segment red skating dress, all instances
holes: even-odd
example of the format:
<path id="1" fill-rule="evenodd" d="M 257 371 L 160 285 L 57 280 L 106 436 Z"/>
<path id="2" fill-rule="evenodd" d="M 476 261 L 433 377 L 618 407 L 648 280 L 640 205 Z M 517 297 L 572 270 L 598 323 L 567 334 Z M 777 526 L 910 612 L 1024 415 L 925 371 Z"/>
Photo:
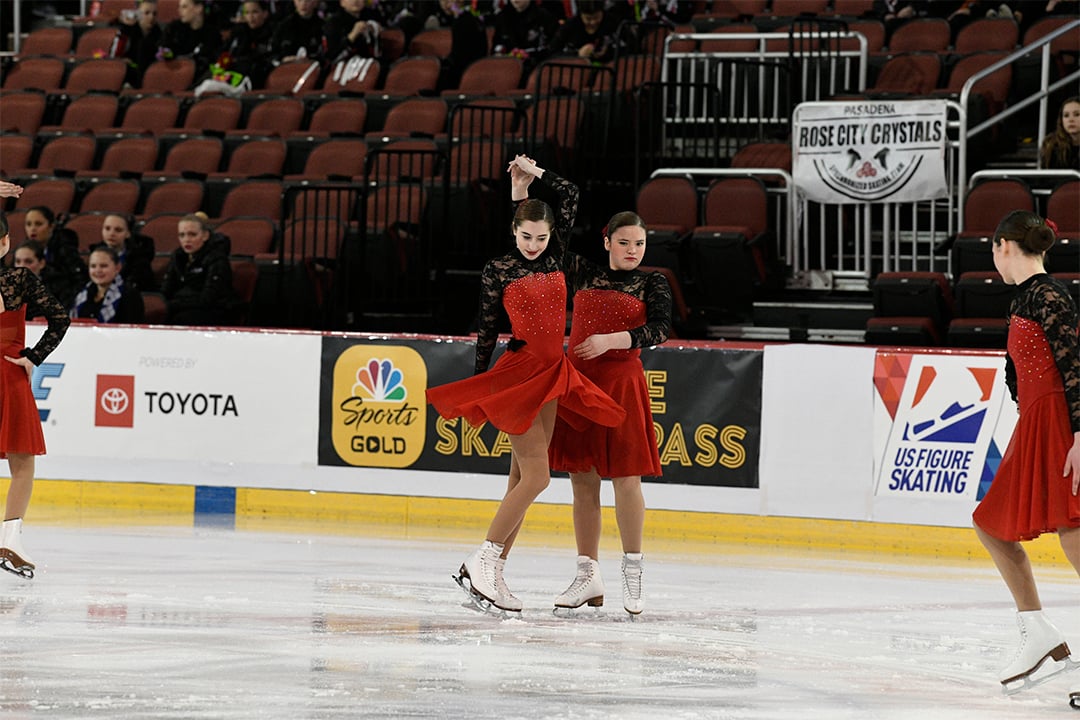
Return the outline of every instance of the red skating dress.
<path id="1" fill-rule="evenodd" d="M 1060 528 L 1080 527 L 1080 498 L 1071 492 L 1071 476 L 1062 476 L 1066 454 L 1073 444 L 1073 433 L 1080 430 L 1080 361 L 1077 350 L 1077 311 L 1065 287 L 1047 275 L 1041 273 L 1020 284 L 1010 310 L 1006 379 L 1013 397 L 1018 402 L 1019 419 L 990 488 L 973 514 L 974 523 L 994 537 L 1009 541 L 1028 540 Z"/>
<path id="2" fill-rule="evenodd" d="M 602 269 L 582 258 L 571 256 L 572 262 L 567 262 L 567 276 L 578 290 L 574 296 L 574 313 L 569 345 L 570 362 L 626 410 L 626 419 L 614 428 L 592 425 L 580 432 L 558 418 L 549 450 L 551 469 L 567 472 L 586 472 L 594 468 L 601 477 L 656 476 L 662 474 L 646 381 L 640 357 L 640 348 L 663 343 L 670 332 L 671 294 L 666 280 L 661 274 Z M 584 360 L 575 356 L 572 349 L 592 335 L 629 331 L 632 348 L 623 350 L 610 350 L 597 358 Z"/>
<path id="3" fill-rule="evenodd" d="M 0 355 L 7 357 L 26 356 L 37 366 L 59 344 L 70 322 L 62 305 L 51 296 L 33 273 L 23 267 L 0 271 L 0 293 L 4 308 L 16 308 L 0 311 Z M 0 457 L 7 457 L 7 453 L 45 454 L 45 445 L 40 420 L 29 379 L 24 368 L 0 358 Z M 48 321 L 48 328 L 34 348 L 25 347 L 25 319 L 28 306 L 34 315 L 44 314 Z"/>
<path id="4" fill-rule="evenodd" d="M 624 410 L 572 366 L 563 349 L 566 315 L 566 284 L 560 261 L 563 249 L 559 239 L 566 236 L 576 215 L 577 187 L 547 170 L 542 179 L 560 194 L 560 214 L 550 250 L 533 261 L 526 260 L 517 250 L 485 265 L 481 280 L 480 328 L 477 337 L 476 376 L 428 389 L 426 398 L 444 418 L 464 417 L 474 427 L 486 422 L 511 435 L 524 434 L 547 401 L 558 400 L 558 416 L 574 427 L 583 428 L 593 423 L 611 426 L 623 421 Z M 498 338 L 498 310 L 501 305 L 509 317 L 513 336 L 508 349 L 489 370 L 488 366 Z"/>

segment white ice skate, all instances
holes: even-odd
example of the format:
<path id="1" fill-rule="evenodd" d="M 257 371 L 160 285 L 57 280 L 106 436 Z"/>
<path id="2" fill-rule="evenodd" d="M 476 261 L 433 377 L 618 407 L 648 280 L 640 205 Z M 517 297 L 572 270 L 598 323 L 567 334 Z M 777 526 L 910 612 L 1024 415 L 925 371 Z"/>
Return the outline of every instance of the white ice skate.
<path id="1" fill-rule="evenodd" d="M 503 546 L 486 540 L 480 547 L 470 555 L 460 567 L 458 575 L 452 577 L 467 595 L 475 608 L 493 614 L 501 615 L 505 612 L 518 612 L 521 608 L 521 602 L 510 594 L 501 578 L 500 556 Z M 505 591 L 505 596 L 499 589 L 500 583 Z"/>
<path id="2" fill-rule="evenodd" d="M 512 594 L 507 585 L 504 578 L 506 559 L 500 555 L 497 561 L 496 568 L 496 586 L 501 599 L 506 606 L 506 610 L 514 612 L 520 612 L 523 607 L 521 600 Z"/>
<path id="3" fill-rule="evenodd" d="M 1010 695 L 1040 685 L 1056 675 L 1080 668 L 1080 664 L 1070 658 L 1070 650 L 1061 633 L 1044 615 L 1041 610 L 1017 612 L 1017 621 L 1021 636 L 1021 643 L 1015 658 L 1001 673 L 1001 682 L 1004 693 Z M 1044 672 L 1036 677 L 1035 674 L 1048 659 L 1058 663 L 1052 671 Z"/>
<path id="4" fill-rule="evenodd" d="M 561 611 L 579 608 L 584 604 L 594 608 L 602 608 L 604 597 L 604 588 L 600 575 L 598 562 L 587 556 L 582 555 L 577 557 L 577 570 L 575 578 L 569 587 L 555 599 L 555 614 L 566 614 Z"/>
<path id="5" fill-rule="evenodd" d="M 0 568 L 7 571 L 25 578 L 30 579 L 34 577 L 35 565 L 21 545 L 21 528 L 22 522 L 21 518 L 4 521 L 0 530 Z"/>
<path id="6" fill-rule="evenodd" d="M 644 600 L 642 592 L 641 578 L 643 567 L 643 555 L 639 553 L 624 553 L 622 561 L 623 597 L 625 610 L 634 618 L 642 612 L 644 607 Z"/>
<path id="7" fill-rule="evenodd" d="M 1070 706 L 1075 709 L 1080 710 L 1080 684 L 1076 684 L 1070 692 L 1069 698 Z"/>

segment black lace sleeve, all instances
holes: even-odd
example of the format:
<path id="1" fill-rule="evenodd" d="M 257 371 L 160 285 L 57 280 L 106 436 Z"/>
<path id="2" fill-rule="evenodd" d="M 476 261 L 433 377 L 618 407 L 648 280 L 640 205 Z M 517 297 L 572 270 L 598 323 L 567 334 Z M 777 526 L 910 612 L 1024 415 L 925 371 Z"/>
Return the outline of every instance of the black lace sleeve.
<path id="1" fill-rule="evenodd" d="M 16 268 L 0 273 L 0 294 L 3 298 L 5 309 L 14 309 L 24 304 L 27 305 L 27 317 L 44 316 L 49 326 L 33 348 L 24 348 L 20 354 L 39 366 L 49 354 L 54 351 L 63 338 L 70 324 L 68 313 L 61 303 L 51 294 L 34 274 L 24 268 Z"/>
<path id="2" fill-rule="evenodd" d="M 647 311 L 647 324 L 630 330 L 631 348 L 647 347 L 661 344 L 667 340 L 670 333 L 672 300 L 670 287 L 665 277 L 659 273 L 647 273 L 644 292 Z"/>
<path id="3" fill-rule="evenodd" d="M 1017 383 L 1017 377 L 1016 368 L 1010 355 L 1006 354 L 1005 377 L 1005 381 L 1011 398 L 1015 404 L 1018 400 Z"/>
<path id="4" fill-rule="evenodd" d="M 556 246 L 551 254 L 562 264 L 568 251 L 570 233 L 576 220 L 580 194 L 579 188 L 572 182 L 563 178 L 549 170 L 545 170 L 541 180 L 555 191 L 559 198 L 559 207 L 555 209 L 556 217 L 556 225 L 554 229 L 553 236 Z"/>
<path id="5" fill-rule="evenodd" d="M 491 261 L 486 264 L 481 277 L 481 286 L 477 341 L 476 346 L 475 373 L 482 373 L 488 369 L 498 339 L 498 321 L 502 298 L 503 284 L 499 275 L 497 261 Z"/>
<path id="6" fill-rule="evenodd" d="M 1078 317 L 1076 308 L 1066 289 L 1053 279 L 1047 278 L 1044 282 L 1039 283 L 1034 287 L 1036 319 L 1041 323 L 1056 364 L 1062 376 L 1066 399 L 1069 409 L 1073 432 L 1080 432 L 1080 361 L 1077 331 Z"/>

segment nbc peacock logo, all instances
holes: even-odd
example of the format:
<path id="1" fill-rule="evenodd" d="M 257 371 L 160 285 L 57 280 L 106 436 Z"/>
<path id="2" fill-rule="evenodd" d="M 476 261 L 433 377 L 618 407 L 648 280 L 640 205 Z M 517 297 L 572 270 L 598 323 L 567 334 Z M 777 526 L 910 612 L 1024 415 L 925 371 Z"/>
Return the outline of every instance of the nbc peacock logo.
<path id="1" fill-rule="evenodd" d="M 426 366 L 420 354 L 408 347 L 355 345 L 341 353 L 334 365 L 332 399 L 332 440 L 335 451 L 347 463 L 358 466 L 393 467 L 407 467 L 417 460 L 423 449 L 426 420 L 426 403 L 424 396 L 427 380 Z M 418 403 L 411 398 L 420 398 Z"/>

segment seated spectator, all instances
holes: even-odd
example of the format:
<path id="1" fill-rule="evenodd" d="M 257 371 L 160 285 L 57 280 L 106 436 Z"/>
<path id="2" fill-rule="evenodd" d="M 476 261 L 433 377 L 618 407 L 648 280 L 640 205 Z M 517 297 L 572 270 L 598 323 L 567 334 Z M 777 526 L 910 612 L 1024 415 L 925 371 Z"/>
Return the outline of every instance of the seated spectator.
<path id="1" fill-rule="evenodd" d="M 276 26 L 271 39 L 271 55 L 273 62 L 279 64 L 307 58 L 319 59 L 322 55 L 323 41 L 323 20 L 316 12 L 319 6 L 319 0 L 293 0 L 293 10 Z"/>
<path id="2" fill-rule="evenodd" d="M 158 56 L 161 60 L 176 57 L 190 57 L 196 61 L 196 77 L 200 77 L 208 71 L 211 64 L 216 61 L 221 51 L 222 43 L 220 32 L 207 15 L 207 0 L 179 0 L 178 9 L 179 17 L 168 24 L 164 29 Z"/>
<path id="3" fill-rule="evenodd" d="M 144 306 L 140 292 L 125 282 L 121 274 L 121 264 L 118 253 L 110 247 L 102 245 L 92 249 L 89 258 L 89 272 L 90 280 L 76 296 L 69 312 L 71 318 L 91 319 L 101 323 L 142 323 L 144 319 Z"/>
<path id="4" fill-rule="evenodd" d="M 1080 170 L 1080 97 L 1071 97 L 1064 101 L 1060 109 L 1055 130 L 1044 139 L 1040 152 L 1041 165 L 1045 169 L 1065 169 Z"/>
<path id="5" fill-rule="evenodd" d="M 449 29 L 453 22 L 464 9 L 458 0 L 438 0 L 437 4 L 424 19 L 422 30 Z"/>
<path id="6" fill-rule="evenodd" d="M 555 18 L 544 8 L 529 0 L 509 0 L 508 4 L 496 14 L 494 21 L 493 54 L 502 55 L 512 55 L 522 58 L 526 65 L 526 72 L 546 58 L 550 52 L 550 44 L 558 31 L 558 24 Z"/>
<path id="7" fill-rule="evenodd" d="M 233 293 L 228 238 L 212 232 L 205 215 L 199 213 L 182 217 L 178 224 L 179 247 L 173 252 L 160 290 L 166 299 L 168 322 L 179 325 L 219 325 L 228 323 L 237 302 Z"/>
<path id="8" fill-rule="evenodd" d="M 102 242 L 94 247 L 106 246 L 114 250 L 122 267 L 121 274 L 128 286 L 140 292 L 157 290 L 157 283 L 152 270 L 152 263 L 155 253 L 154 240 L 150 237 L 132 232 L 133 220 L 126 216 L 115 214 L 105 216 L 102 227 Z"/>
<path id="9" fill-rule="evenodd" d="M 578 4 L 579 13 L 566 22 L 558 32 L 552 43 L 553 55 L 573 55 L 599 63 L 608 62 L 614 58 L 616 50 L 616 39 L 617 25 L 613 18 L 607 15 L 602 0 L 581 0 Z"/>
<path id="10" fill-rule="evenodd" d="M 35 206 L 28 209 L 24 219 L 25 238 L 29 240 L 35 240 L 43 246 L 47 266 L 51 268 L 49 276 L 49 289 L 58 300 L 66 307 L 70 307 L 75 295 L 87 280 L 87 272 L 85 264 L 79 254 L 78 238 L 73 231 L 56 227 L 55 214 L 46 206 Z"/>
<path id="11" fill-rule="evenodd" d="M 274 28 L 270 18 L 269 6 L 266 0 L 245 0 L 241 5 L 242 21 L 233 25 L 225 49 L 226 69 L 241 73 L 250 78 L 253 88 L 262 88 L 271 69 L 271 44 Z"/>
<path id="12" fill-rule="evenodd" d="M 33 240 L 26 240 L 14 251 L 14 267 L 25 267 L 38 277 L 49 292 L 53 295 L 53 275 L 45 258 L 45 247 L 40 243 Z"/>
<path id="13" fill-rule="evenodd" d="M 157 7 L 156 0 L 142 0 L 134 10 L 122 12 L 118 19 L 120 32 L 125 42 L 124 55 L 129 64 L 127 82 L 134 87 L 141 86 L 142 77 L 149 65 L 154 62 L 162 40 L 163 32 L 157 20 Z"/>
<path id="14" fill-rule="evenodd" d="M 377 57 L 379 32 L 386 26 L 386 19 L 378 5 L 370 4 L 365 0 L 341 0 L 339 11 L 328 18 L 323 27 L 323 34 L 326 40 L 326 55 L 331 64 L 350 57 Z"/>

